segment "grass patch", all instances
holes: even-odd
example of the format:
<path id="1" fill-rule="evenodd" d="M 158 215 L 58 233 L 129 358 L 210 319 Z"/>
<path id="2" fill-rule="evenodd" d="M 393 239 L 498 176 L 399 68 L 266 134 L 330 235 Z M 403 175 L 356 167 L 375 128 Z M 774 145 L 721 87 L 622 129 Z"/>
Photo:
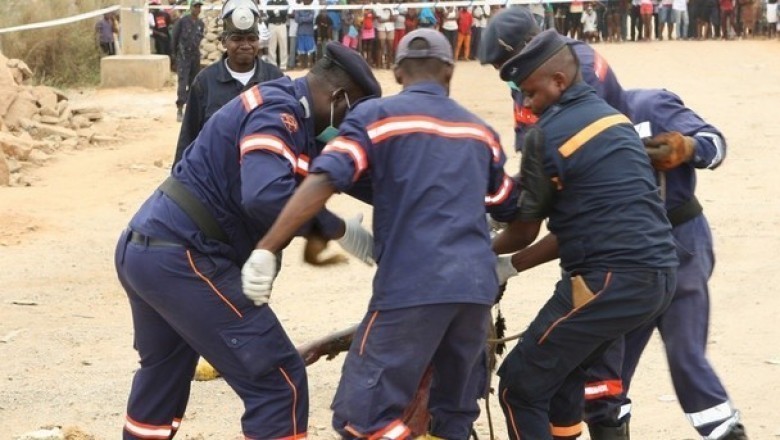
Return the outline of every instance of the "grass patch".
<path id="1" fill-rule="evenodd" d="M 96 42 L 94 27 L 100 16 L 69 24 L 31 30 L 0 34 L 0 50 L 7 58 L 17 58 L 25 61 L 34 73 L 34 81 L 38 84 L 44 84 L 59 87 L 92 86 L 98 85 L 100 80 L 100 62 L 101 52 Z M 117 0 L 0 0 L 0 24 L 2 28 L 62 18 L 96 10 L 117 4 Z"/>

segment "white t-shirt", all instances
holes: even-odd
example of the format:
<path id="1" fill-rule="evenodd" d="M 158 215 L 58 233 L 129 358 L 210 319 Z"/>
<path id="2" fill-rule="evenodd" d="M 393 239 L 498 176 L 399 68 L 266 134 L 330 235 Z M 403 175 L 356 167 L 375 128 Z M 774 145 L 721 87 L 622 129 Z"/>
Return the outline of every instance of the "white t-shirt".
<path id="1" fill-rule="evenodd" d="M 776 3 L 767 3 L 766 8 L 767 18 L 767 22 L 770 23 L 777 23 L 778 21 L 778 16 L 777 12 L 778 8 L 778 4 Z"/>
<path id="2" fill-rule="evenodd" d="M 442 25 L 442 30 L 454 31 L 458 31 L 457 16 L 457 11 L 453 8 L 448 8 L 445 14 Z"/>
<path id="3" fill-rule="evenodd" d="M 257 66 L 253 67 L 250 71 L 246 72 L 236 72 L 230 69 L 226 59 L 224 62 L 226 68 L 232 77 L 238 81 L 245 86 L 255 73 L 255 71 Z"/>
<path id="4" fill-rule="evenodd" d="M 589 13 L 588 11 L 583 12 L 582 16 L 581 21 L 583 25 L 583 32 L 597 32 L 597 13 L 591 9 Z"/>
<path id="5" fill-rule="evenodd" d="M 673 10 L 682 11 L 687 11 L 687 0 L 673 0 L 672 3 L 672 8 Z"/>

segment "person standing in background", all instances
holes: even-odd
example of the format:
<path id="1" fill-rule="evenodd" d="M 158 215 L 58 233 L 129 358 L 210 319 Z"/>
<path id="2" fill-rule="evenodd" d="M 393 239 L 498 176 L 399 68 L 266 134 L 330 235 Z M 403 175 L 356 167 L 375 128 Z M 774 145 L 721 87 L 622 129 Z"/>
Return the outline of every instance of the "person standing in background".
<path id="1" fill-rule="evenodd" d="M 473 18 L 471 40 L 471 50 L 467 57 L 471 60 L 477 59 L 477 54 L 482 32 L 486 26 L 489 15 L 489 7 L 485 6 L 477 5 L 473 7 L 472 16 Z"/>
<path id="2" fill-rule="evenodd" d="M 170 29 L 172 22 L 171 16 L 166 10 L 159 8 L 155 8 L 150 11 L 150 21 L 151 34 L 154 44 L 154 49 L 156 54 L 170 56 L 171 52 L 170 45 Z M 150 5 L 160 6 L 161 1 L 159 0 L 150 0 Z"/>
<path id="3" fill-rule="evenodd" d="M 297 24 L 297 36 L 296 51 L 298 58 L 298 66 L 305 69 L 312 65 L 316 56 L 316 47 L 314 35 L 314 30 L 315 12 L 311 9 L 302 9 L 294 11 L 294 19 Z M 303 0 L 303 5 L 308 6 L 312 4 L 312 0 Z"/>
<path id="4" fill-rule="evenodd" d="M 324 54 L 325 47 L 332 39 L 333 35 L 338 33 L 333 32 L 333 23 L 327 10 L 321 9 L 317 15 L 315 22 L 317 53 L 316 57 L 318 61 Z"/>
<path id="5" fill-rule="evenodd" d="M 283 71 L 287 69 L 288 65 L 288 31 L 287 24 L 288 14 L 287 10 L 276 10 L 270 9 L 267 11 L 268 21 L 268 29 L 270 33 L 270 37 L 268 45 L 268 56 L 270 62 L 278 67 Z M 288 6 L 288 0 L 267 0 L 267 6 Z"/>
<path id="6" fill-rule="evenodd" d="M 688 40 L 689 23 L 688 2 L 687 0 L 673 0 L 672 6 L 673 12 L 673 18 L 676 28 L 678 40 Z"/>
<path id="7" fill-rule="evenodd" d="M 195 78 L 192 84 L 183 118 L 172 168 L 180 161 L 186 148 L 193 142 L 205 124 L 219 109 L 249 86 L 282 77 L 282 72 L 273 64 L 263 61 L 260 56 L 260 47 L 258 22 L 260 15 L 259 9 L 249 7 L 250 11 L 240 10 L 236 14 L 237 7 L 252 3 L 241 4 L 241 0 L 226 0 L 221 15 L 224 25 L 221 41 L 226 50 L 222 57 L 201 71 Z M 253 16 L 252 22 L 240 18 L 249 16 L 246 11 Z"/>
<path id="8" fill-rule="evenodd" d="M 190 14 L 184 16 L 176 22 L 173 30 L 172 41 L 172 47 L 176 56 L 176 66 L 178 81 L 176 105 L 177 109 L 177 121 L 181 123 L 183 116 L 183 108 L 187 101 L 189 90 L 192 83 L 200 68 L 200 43 L 205 33 L 205 24 L 200 17 L 202 1 L 197 0 L 191 5 Z"/>
<path id="9" fill-rule="evenodd" d="M 471 36 L 473 17 L 470 11 L 465 7 L 460 7 L 458 14 L 458 29 L 457 40 L 454 53 L 455 60 L 468 60 L 471 50 Z"/>
<path id="10" fill-rule="evenodd" d="M 102 19 L 96 23 L 95 30 L 96 40 L 102 52 L 108 56 L 116 55 L 116 49 L 114 41 L 114 35 L 116 26 L 112 16 L 114 14 L 110 12 L 104 14 Z"/>
<path id="11" fill-rule="evenodd" d="M 297 45 L 298 23 L 295 19 L 295 11 L 290 10 L 287 17 L 288 42 L 287 69 L 294 70 L 297 65 Z"/>

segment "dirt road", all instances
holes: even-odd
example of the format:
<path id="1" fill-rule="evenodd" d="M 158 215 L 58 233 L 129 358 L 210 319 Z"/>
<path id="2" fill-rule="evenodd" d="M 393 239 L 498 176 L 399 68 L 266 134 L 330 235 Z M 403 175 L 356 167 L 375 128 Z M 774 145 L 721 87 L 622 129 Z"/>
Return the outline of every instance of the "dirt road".
<path id="1" fill-rule="evenodd" d="M 118 125 L 125 141 L 108 146 L 60 153 L 46 166 L 30 170 L 32 188 L 0 188 L 0 439 L 9 439 L 47 425 L 75 425 L 99 439 L 119 438 L 126 396 L 137 361 L 132 345 L 132 331 L 128 303 L 115 277 L 112 258 L 116 238 L 138 206 L 167 174 L 177 134 L 173 89 L 150 91 L 130 89 L 72 92 L 72 100 L 99 104 Z M 778 199 L 780 152 L 780 45 L 777 41 L 673 42 L 597 46 L 627 87 L 665 87 L 679 93 L 689 105 L 724 131 L 729 142 L 728 159 L 718 171 L 701 171 L 698 192 L 714 231 L 718 262 L 712 283 L 711 340 L 708 351 L 753 439 L 780 438 L 780 331 L 776 321 L 780 297 L 774 289 L 780 285 L 780 203 Z M 338 269 L 316 269 L 300 263 L 300 242 L 293 242 L 274 293 L 273 305 L 296 344 L 357 322 L 366 308 L 372 271 L 354 260 Z M 635 439 L 678 440 L 697 438 L 674 398 L 660 341 L 655 337 L 646 353 L 633 386 L 634 412 L 632 428 Z M 508 171 L 517 171 L 517 156 L 511 152 L 512 137 L 509 92 L 492 69 L 472 62 L 457 65 L 452 95 L 499 129 L 510 157 Z M 195 383 L 179 439 L 239 439 L 240 403 L 223 381 Z M 522 330 L 549 294 L 557 273 L 555 265 L 525 273 L 511 282 L 502 307 L 511 333 Z M 342 358 L 310 366 L 311 402 L 310 439 L 333 439 L 328 406 L 338 380 Z M 370 218 L 370 208 L 346 197 L 334 201 L 331 208 L 345 216 L 362 210 Z M 506 438 L 501 413 L 493 398 L 490 404 L 500 439 Z M 378 73 L 388 94 L 398 90 L 389 72 Z M 487 420 L 483 412 L 476 428 L 487 439 Z"/>

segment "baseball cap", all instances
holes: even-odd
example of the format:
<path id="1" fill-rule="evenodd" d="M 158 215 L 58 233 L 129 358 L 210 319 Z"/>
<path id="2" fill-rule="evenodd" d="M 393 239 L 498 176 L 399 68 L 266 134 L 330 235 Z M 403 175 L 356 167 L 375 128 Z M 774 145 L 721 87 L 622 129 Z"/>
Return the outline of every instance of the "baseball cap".
<path id="1" fill-rule="evenodd" d="M 533 15 L 527 7 L 521 6 L 512 6 L 499 12 L 491 18 L 482 33 L 477 55 L 481 64 L 502 64 L 514 54 L 524 44 L 540 31 Z"/>
<path id="2" fill-rule="evenodd" d="M 500 70 L 501 79 L 505 81 L 512 81 L 516 84 L 520 84 L 548 60 L 562 49 L 567 46 L 566 40 L 554 29 L 549 29 L 535 36 L 519 53 L 508 60 L 503 64 Z"/>
<path id="3" fill-rule="evenodd" d="M 345 71 L 358 86 L 362 89 L 366 96 L 381 97 L 382 93 L 381 87 L 374 75 L 370 67 L 362 56 L 356 51 L 346 46 L 339 42 L 332 41 L 326 45 L 324 56 Z"/>
<path id="4" fill-rule="evenodd" d="M 196 0 L 191 3 L 191 7 L 200 6 L 204 4 L 203 1 L 197 0 Z"/>
<path id="5" fill-rule="evenodd" d="M 428 28 L 419 28 L 405 35 L 400 41 L 396 50 L 395 63 L 397 65 L 405 59 L 413 59 L 434 58 L 448 64 L 454 64 L 453 54 L 452 48 L 449 42 L 441 32 Z M 410 49 L 410 45 L 414 40 L 422 39 L 427 43 L 428 47 L 424 49 Z"/>

